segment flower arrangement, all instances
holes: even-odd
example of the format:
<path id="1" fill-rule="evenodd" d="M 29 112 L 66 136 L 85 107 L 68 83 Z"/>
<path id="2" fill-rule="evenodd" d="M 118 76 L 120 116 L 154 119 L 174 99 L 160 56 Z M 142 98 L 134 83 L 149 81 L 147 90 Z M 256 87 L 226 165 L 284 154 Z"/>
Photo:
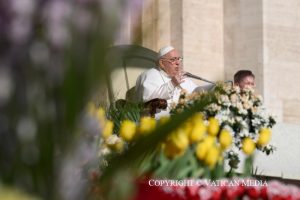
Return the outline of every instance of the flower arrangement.
<path id="1" fill-rule="evenodd" d="M 238 152 L 240 149 L 247 155 L 251 155 L 254 151 L 256 149 L 266 153 L 268 155 L 274 151 L 275 147 L 270 144 L 268 144 L 271 138 L 271 129 L 276 123 L 274 117 L 266 113 L 266 110 L 263 105 L 263 101 L 261 96 L 254 93 L 253 89 L 249 88 L 246 88 L 242 90 L 237 86 L 232 86 L 221 84 L 217 84 L 213 92 L 206 92 L 195 94 L 187 95 L 183 92 L 180 97 L 178 105 L 173 105 L 172 113 L 175 114 L 184 110 L 205 96 L 210 95 L 210 102 L 203 110 L 199 110 L 203 115 L 205 120 L 210 123 L 211 123 L 213 117 L 217 120 L 213 123 L 219 124 L 222 131 L 215 131 L 215 133 L 220 139 L 226 137 L 230 134 L 232 139 L 232 146 L 226 151 L 226 155 L 225 157 L 229 159 L 229 165 L 233 168 L 237 168 L 237 164 L 239 163 Z"/>
<path id="2" fill-rule="evenodd" d="M 210 178 L 216 169 L 220 170 L 219 166 L 221 165 L 224 158 L 224 153 L 232 144 L 233 139 L 230 133 L 225 129 L 222 130 L 216 118 L 211 118 L 206 122 L 202 114 L 196 113 L 181 124 L 166 137 L 157 147 L 154 153 L 150 155 L 146 162 L 146 167 L 141 170 L 152 173 L 155 177 L 176 178 L 198 177 L 202 176 Z M 136 122 L 125 118 L 121 123 L 118 131 L 114 131 L 114 124 L 111 120 L 107 119 L 103 121 L 103 130 L 99 154 L 101 156 L 102 162 L 105 166 L 109 165 L 107 159 L 115 154 L 120 154 L 132 146 L 140 139 L 146 136 L 156 129 L 171 119 L 168 117 L 164 117 L 157 121 L 153 118 L 149 117 L 142 117 Z M 219 172 L 218 177 L 223 176 Z"/>
<path id="3" fill-rule="evenodd" d="M 268 154 L 274 150 L 273 145 L 268 145 L 271 135 L 271 129 L 275 123 L 274 118 L 266 113 L 262 102 L 262 98 L 254 93 L 252 89 L 246 89 L 241 91 L 238 87 L 231 87 L 219 84 L 213 92 L 195 93 L 187 96 L 183 91 L 180 97 L 178 104 L 173 107 L 171 117 L 164 117 L 157 121 L 153 118 L 146 116 L 133 118 L 128 116 L 138 116 L 132 113 L 126 117 L 120 118 L 116 118 L 109 114 L 107 119 L 103 121 L 103 131 L 99 154 L 102 156 L 104 165 L 110 165 L 107 161 L 113 154 L 119 154 L 128 149 L 140 139 L 149 135 L 153 131 L 168 121 L 175 115 L 183 111 L 199 101 L 205 99 L 209 99 L 209 103 L 182 123 L 164 138 L 156 148 L 155 152 L 146 159 L 146 166 L 143 170 L 152 172 L 153 176 L 168 178 L 200 178 L 198 177 L 215 178 L 222 177 L 225 173 L 223 167 L 224 159 L 228 159 L 231 168 L 236 168 L 239 162 L 238 151 L 242 151 L 251 158 L 251 156 L 256 148 Z M 140 112 L 138 109 L 130 112 Z M 125 112 L 128 113 L 130 109 Z"/>

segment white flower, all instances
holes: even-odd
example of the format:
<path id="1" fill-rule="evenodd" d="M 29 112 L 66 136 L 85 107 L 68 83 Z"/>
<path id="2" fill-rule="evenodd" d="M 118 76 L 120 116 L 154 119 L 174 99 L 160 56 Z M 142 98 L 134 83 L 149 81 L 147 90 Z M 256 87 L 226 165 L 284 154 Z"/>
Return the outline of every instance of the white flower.
<path id="1" fill-rule="evenodd" d="M 243 121 L 242 117 L 239 116 L 234 119 L 236 120 L 234 121 L 239 122 Z"/>
<path id="2" fill-rule="evenodd" d="M 106 144 L 109 145 L 113 145 L 118 143 L 121 139 L 121 138 L 114 134 L 113 134 L 106 139 Z"/>
<path id="3" fill-rule="evenodd" d="M 245 137 L 249 137 L 250 133 L 249 135 L 249 132 L 247 128 L 243 128 L 243 130 L 242 128 L 239 134 L 242 138 Z"/>
<path id="4" fill-rule="evenodd" d="M 233 88 L 232 88 L 235 93 L 240 93 L 241 91 L 239 86 L 234 85 Z"/>
<path id="5" fill-rule="evenodd" d="M 227 121 L 228 121 L 228 116 L 226 115 L 224 115 L 220 113 L 215 116 L 215 117 L 219 122 L 221 124 Z"/>
<path id="6" fill-rule="evenodd" d="M 214 103 L 211 104 L 207 106 L 208 111 L 217 112 L 215 111 L 220 111 L 221 109 L 221 107 Z"/>
<path id="7" fill-rule="evenodd" d="M 219 104 L 222 104 L 226 106 L 230 106 L 231 104 L 231 103 L 227 95 L 221 95 L 219 100 L 218 101 Z"/>
<path id="8" fill-rule="evenodd" d="M 241 102 L 237 102 L 236 106 L 238 110 L 238 113 L 244 115 L 248 114 L 247 113 L 247 110 L 245 109 L 244 108 L 242 103 Z"/>
<path id="9" fill-rule="evenodd" d="M 263 99 L 261 95 L 256 95 L 256 97 L 255 95 L 256 99 L 260 101 L 261 103 L 263 100 Z"/>
<path id="10" fill-rule="evenodd" d="M 261 120 L 257 118 L 255 118 L 251 120 L 252 125 L 255 127 L 261 126 Z"/>
<path id="11" fill-rule="evenodd" d="M 236 104 L 238 100 L 238 96 L 236 94 L 232 94 L 231 96 L 230 94 L 230 101 L 234 104 Z"/>
<path id="12" fill-rule="evenodd" d="M 243 103 L 250 101 L 249 100 L 249 96 L 247 95 L 241 95 L 241 98 L 240 98 Z"/>

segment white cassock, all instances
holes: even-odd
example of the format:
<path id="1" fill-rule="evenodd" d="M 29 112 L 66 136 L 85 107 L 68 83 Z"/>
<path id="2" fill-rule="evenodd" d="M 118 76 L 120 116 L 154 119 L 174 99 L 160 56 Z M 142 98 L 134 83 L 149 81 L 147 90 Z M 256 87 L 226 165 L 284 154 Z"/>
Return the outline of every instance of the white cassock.
<path id="1" fill-rule="evenodd" d="M 164 71 L 160 69 L 153 68 L 146 71 L 141 74 L 138 78 L 136 82 L 136 95 L 137 101 L 141 101 L 146 102 L 155 98 L 166 99 L 168 103 L 168 107 L 166 111 L 162 111 L 156 114 L 155 117 L 158 118 L 164 115 L 169 115 L 170 106 L 173 102 L 177 103 L 182 89 L 185 89 L 188 93 L 192 93 L 198 86 L 188 78 L 185 78 L 183 82 L 178 86 L 174 87 L 171 81 L 171 79 Z"/>

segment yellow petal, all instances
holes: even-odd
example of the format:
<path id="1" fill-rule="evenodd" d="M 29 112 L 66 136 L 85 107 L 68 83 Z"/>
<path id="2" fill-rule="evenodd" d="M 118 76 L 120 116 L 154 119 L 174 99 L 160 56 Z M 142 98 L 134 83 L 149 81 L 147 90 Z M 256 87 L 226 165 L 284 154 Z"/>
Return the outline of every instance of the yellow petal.
<path id="1" fill-rule="evenodd" d="M 242 142 L 242 149 L 245 154 L 248 155 L 252 154 L 255 149 L 255 143 L 249 138 L 244 138 Z"/>
<path id="2" fill-rule="evenodd" d="M 218 148 L 216 146 L 212 146 L 211 149 L 210 147 L 205 158 L 205 163 L 211 168 L 213 168 L 219 159 L 220 152 Z"/>
<path id="3" fill-rule="evenodd" d="M 107 120 L 105 123 L 102 135 L 103 138 L 106 139 L 111 135 L 112 135 L 114 125 L 112 121 L 111 120 Z"/>
<path id="4" fill-rule="evenodd" d="M 203 122 L 199 122 L 195 124 L 194 125 L 191 130 L 189 136 L 190 141 L 191 143 L 198 142 L 202 139 L 203 139 L 204 136 L 206 132 L 206 127 Z"/>
<path id="5" fill-rule="evenodd" d="M 129 120 L 124 120 L 121 125 L 120 128 L 120 136 L 126 141 L 131 141 L 135 135 L 136 131 L 136 124 L 133 122 Z"/>
<path id="6" fill-rule="evenodd" d="M 268 128 L 262 128 L 259 133 L 259 137 L 257 143 L 259 146 L 263 146 L 269 143 L 269 142 L 271 138 L 271 130 Z"/>
<path id="7" fill-rule="evenodd" d="M 219 142 L 222 148 L 223 149 L 227 149 L 232 143 L 232 137 L 229 131 L 225 129 L 223 129 L 220 134 L 219 138 Z"/>
<path id="8" fill-rule="evenodd" d="M 209 121 L 208 129 L 208 133 L 213 136 L 216 136 L 218 134 L 219 130 L 220 126 L 219 128 L 219 123 L 217 119 L 215 118 L 210 118 Z"/>
<path id="9" fill-rule="evenodd" d="M 140 125 L 138 129 L 139 129 L 139 133 L 143 134 L 147 134 L 153 130 L 154 130 L 156 125 L 156 121 L 155 118 L 149 117 L 142 117 L 140 121 Z"/>

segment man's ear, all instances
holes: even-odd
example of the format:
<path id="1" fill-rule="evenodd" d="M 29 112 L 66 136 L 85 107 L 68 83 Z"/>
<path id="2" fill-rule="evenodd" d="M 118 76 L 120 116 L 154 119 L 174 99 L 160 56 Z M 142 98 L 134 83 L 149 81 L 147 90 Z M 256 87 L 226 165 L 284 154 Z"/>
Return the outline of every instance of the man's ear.
<path id="1" fill-rule="evenodd" d="M 158 62 L 159 67 L 162 69 L 164 69 L 164 67 L 162 59 L 159 59 Z"/>

